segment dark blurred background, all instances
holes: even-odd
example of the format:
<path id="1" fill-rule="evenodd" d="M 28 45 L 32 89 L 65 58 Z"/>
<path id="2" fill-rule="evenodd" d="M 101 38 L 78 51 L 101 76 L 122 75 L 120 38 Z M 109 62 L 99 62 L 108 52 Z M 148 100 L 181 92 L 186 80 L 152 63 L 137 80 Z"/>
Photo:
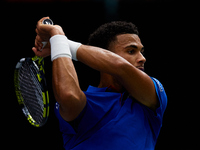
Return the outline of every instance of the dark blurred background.
<path id="1" fill-rule="evenodd" d="M 46 75 L 50 97 L 50 116 L 46 125 L 41 128 L 32 127 L 26 120 L 19 107 L 14 92 L 13 74 L 16 63 L 23 57 L 32 57 L 34 55 L 31 49 L 34 45 L 34 40 L 36 35 L 35 30 L 36 24 L 39 19 L 45 16 L 49 16 L 55 23 L 61 25 L 69 39 L 86 44 L 89 36 L 95 29 L 104 23 L 116 20 L 123 20 L 132 22 L 138 27 L 141 40 L 145 48 L 145 56 L 147 60 L 145 67 L 146 71 L 149 75 L 159 79 L 164 86 L 168 97 L 168 106 L 165 113 L 162 128 L 156 146 L 156 150 L 185 150 L 198 149 L 199 145 L 199 127 L 198 123 L 199 117 L 198 105 L 199 101 L 199 90 L 198 67 L 198 55 L 199 49 L 198 45 L 199 33 L 196 27 L 199 19 L 198 10 L 193 2 L 186 1 L 164 0 L 9 0 L 0 2 L 1 8 L 1 42 L 1 83 L 3 90 L 1 90 L 1 129 L 3 141 L 0 141 L 9 149 L 19 149 L 23 150 L 28 149 L 27 145 L 34 149 L 53 149 L 62 150 L 62 137 L 59 128 L 58 122 L 54 114 L 54 107 L 55 101 L 52 90 L 51 83 L 51 63 L 50 58 L 45 58 L 45 65 Z M 86 90 L 89 85 L 97 86 L 99 81 L 99 75 L 97 71 L 93 70 L 79 62 L 74 62 L 78 75 L 80 84 L 82 89 Z"/>

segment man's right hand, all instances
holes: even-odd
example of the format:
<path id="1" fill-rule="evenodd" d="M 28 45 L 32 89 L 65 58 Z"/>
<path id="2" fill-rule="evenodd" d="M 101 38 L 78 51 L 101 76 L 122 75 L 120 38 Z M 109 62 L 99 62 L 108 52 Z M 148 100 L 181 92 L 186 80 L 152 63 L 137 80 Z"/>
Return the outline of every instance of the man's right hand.
<path id="1" fill-rule="evenodd" d="M 45 57 L 49 56 L 51 53 L 49 40 L 52 36 L 57 35 L 65 35 L 65 34 L 62 29 L 63 28 L 58 25 L 50 25 L 44 24 L 41 22 L 45 19 L 49 19 L 49 17 L 44 17 L 37 22 L 36 30 L 35 30 L 37 34 L 36 38 L 35 39 L 35 47 L 32 48 L 32 49 L 34 52 L 36 56 Z M 43 44 L 41 43 L 43 42 L 48 42 L 46 46 L 42 49 Z M 39 50 L 43 49 L 42 50 L 42 51 Z"/>

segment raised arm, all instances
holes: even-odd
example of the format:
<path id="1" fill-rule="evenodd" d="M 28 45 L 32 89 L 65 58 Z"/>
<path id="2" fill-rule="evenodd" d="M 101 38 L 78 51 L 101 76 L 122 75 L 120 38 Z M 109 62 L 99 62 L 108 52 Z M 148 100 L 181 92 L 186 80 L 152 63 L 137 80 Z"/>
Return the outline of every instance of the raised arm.
<path id="1" fill-rule="evenodd" d="M 149 76 L 145 73 L 134 66 L 125 59 L 118 55 L 112 52 L 100 48 L 89 46 L 83 45 L 78 49 L 77 54 L 77 56 L 78 60 L 91 67 L 99 71 L 107 73 L 112 75 L 116 77 L 131 95 L 137 100 L 148 107 L 154 110 L 156 109 L 158 105 L 158 101 L 155 89 L 153 82 Z"/>
<path id="2" fill-rule="evenodd" d="M 67 121 L 71 121 L 75 119 L 83 109 L 85 107 L 86 103 L 86 99 L 85 95 L 80 88 L 77 76 L 72 60 L 68 55 L 69 54 L 70 54 L 69 46 L 64 40 L 64 44 L 60 39 L 55 42 L 51 44 L 51 50 L 48 44 L 41 52 L 40 50 L 42 46 L 42 42 L 51 38 L 51 41 L 53 42 L 53 38 L 50 37 L 52 37 L 59 38 L 58 36 L 56 37 L 54 36 L 57 35 L 64 35 L 64 33 L 61 27 L 60 26 L 44 25 L 42 24 L 42 20 L 47 18 L 49 17 L 45 17 L 38 21 L 36 30 L 37 34 L 35 42 L 35 47 L 32 48 L 36 55 L 44 57 L 49 55 L 54 51 L 53 55 L 57 56 L 52 59 L 52 71 L 53 76 L 52 80 L 54 95 L 56 99 L 56 101 L 60 104 L 60 108 L 59 110 L 62 117 Z M 60 57 L 57 52 L 60 50 L 59 47 L 60 45 L 62 50 L 63 49 L 65 50 L 63 51 L 68 51 L 68 53 L 61 53 Z M 58 42 L 62 42 L 61 43 L 57 43 Z"/>

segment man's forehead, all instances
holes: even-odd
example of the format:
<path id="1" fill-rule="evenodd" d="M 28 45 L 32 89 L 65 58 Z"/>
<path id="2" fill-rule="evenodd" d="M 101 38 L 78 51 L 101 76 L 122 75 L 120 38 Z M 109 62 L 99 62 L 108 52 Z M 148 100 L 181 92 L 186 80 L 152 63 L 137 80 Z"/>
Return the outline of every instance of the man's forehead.
<path id="1" fill-rule="evenodd" d="M 124 49 L 127 48 L 132 47 L 136 47 L 140 49 L 143 49 L 144 47 L 142 44 L 140 39 L 138 35 L 134 34 L 121 34 L 116 36 L 115 45 L 116 46 L 118 47 L 119 46 Z"/>
<path id="2" fill-rule="evenodd" d="M 120 44 L 121 44 L 136 43 L 141 44 L 141 41 L 138 35 L 134 34 L 119 34 L 121 35 L 117 35 L 116 38 L 117 42 Z"/>

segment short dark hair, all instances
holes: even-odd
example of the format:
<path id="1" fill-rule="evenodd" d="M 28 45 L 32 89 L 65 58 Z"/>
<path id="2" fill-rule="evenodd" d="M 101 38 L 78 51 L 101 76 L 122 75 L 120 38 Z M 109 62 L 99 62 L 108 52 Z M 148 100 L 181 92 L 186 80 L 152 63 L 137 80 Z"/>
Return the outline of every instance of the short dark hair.
<path id="1" fill-rule="evenodd" d="M 131 22 L 119 21 L 112 21 L 114 22 L 107 23 L 103 25 L 102 25 L 95 31 L 90 35 L 88 45 L 95 46 L 106 49 L 108 49 L 110 43 L 115 40 L 116 36 L 122 34 L 135 34 L 139 35 L 139 33 L 136 26 L 132 23 Z"/>

